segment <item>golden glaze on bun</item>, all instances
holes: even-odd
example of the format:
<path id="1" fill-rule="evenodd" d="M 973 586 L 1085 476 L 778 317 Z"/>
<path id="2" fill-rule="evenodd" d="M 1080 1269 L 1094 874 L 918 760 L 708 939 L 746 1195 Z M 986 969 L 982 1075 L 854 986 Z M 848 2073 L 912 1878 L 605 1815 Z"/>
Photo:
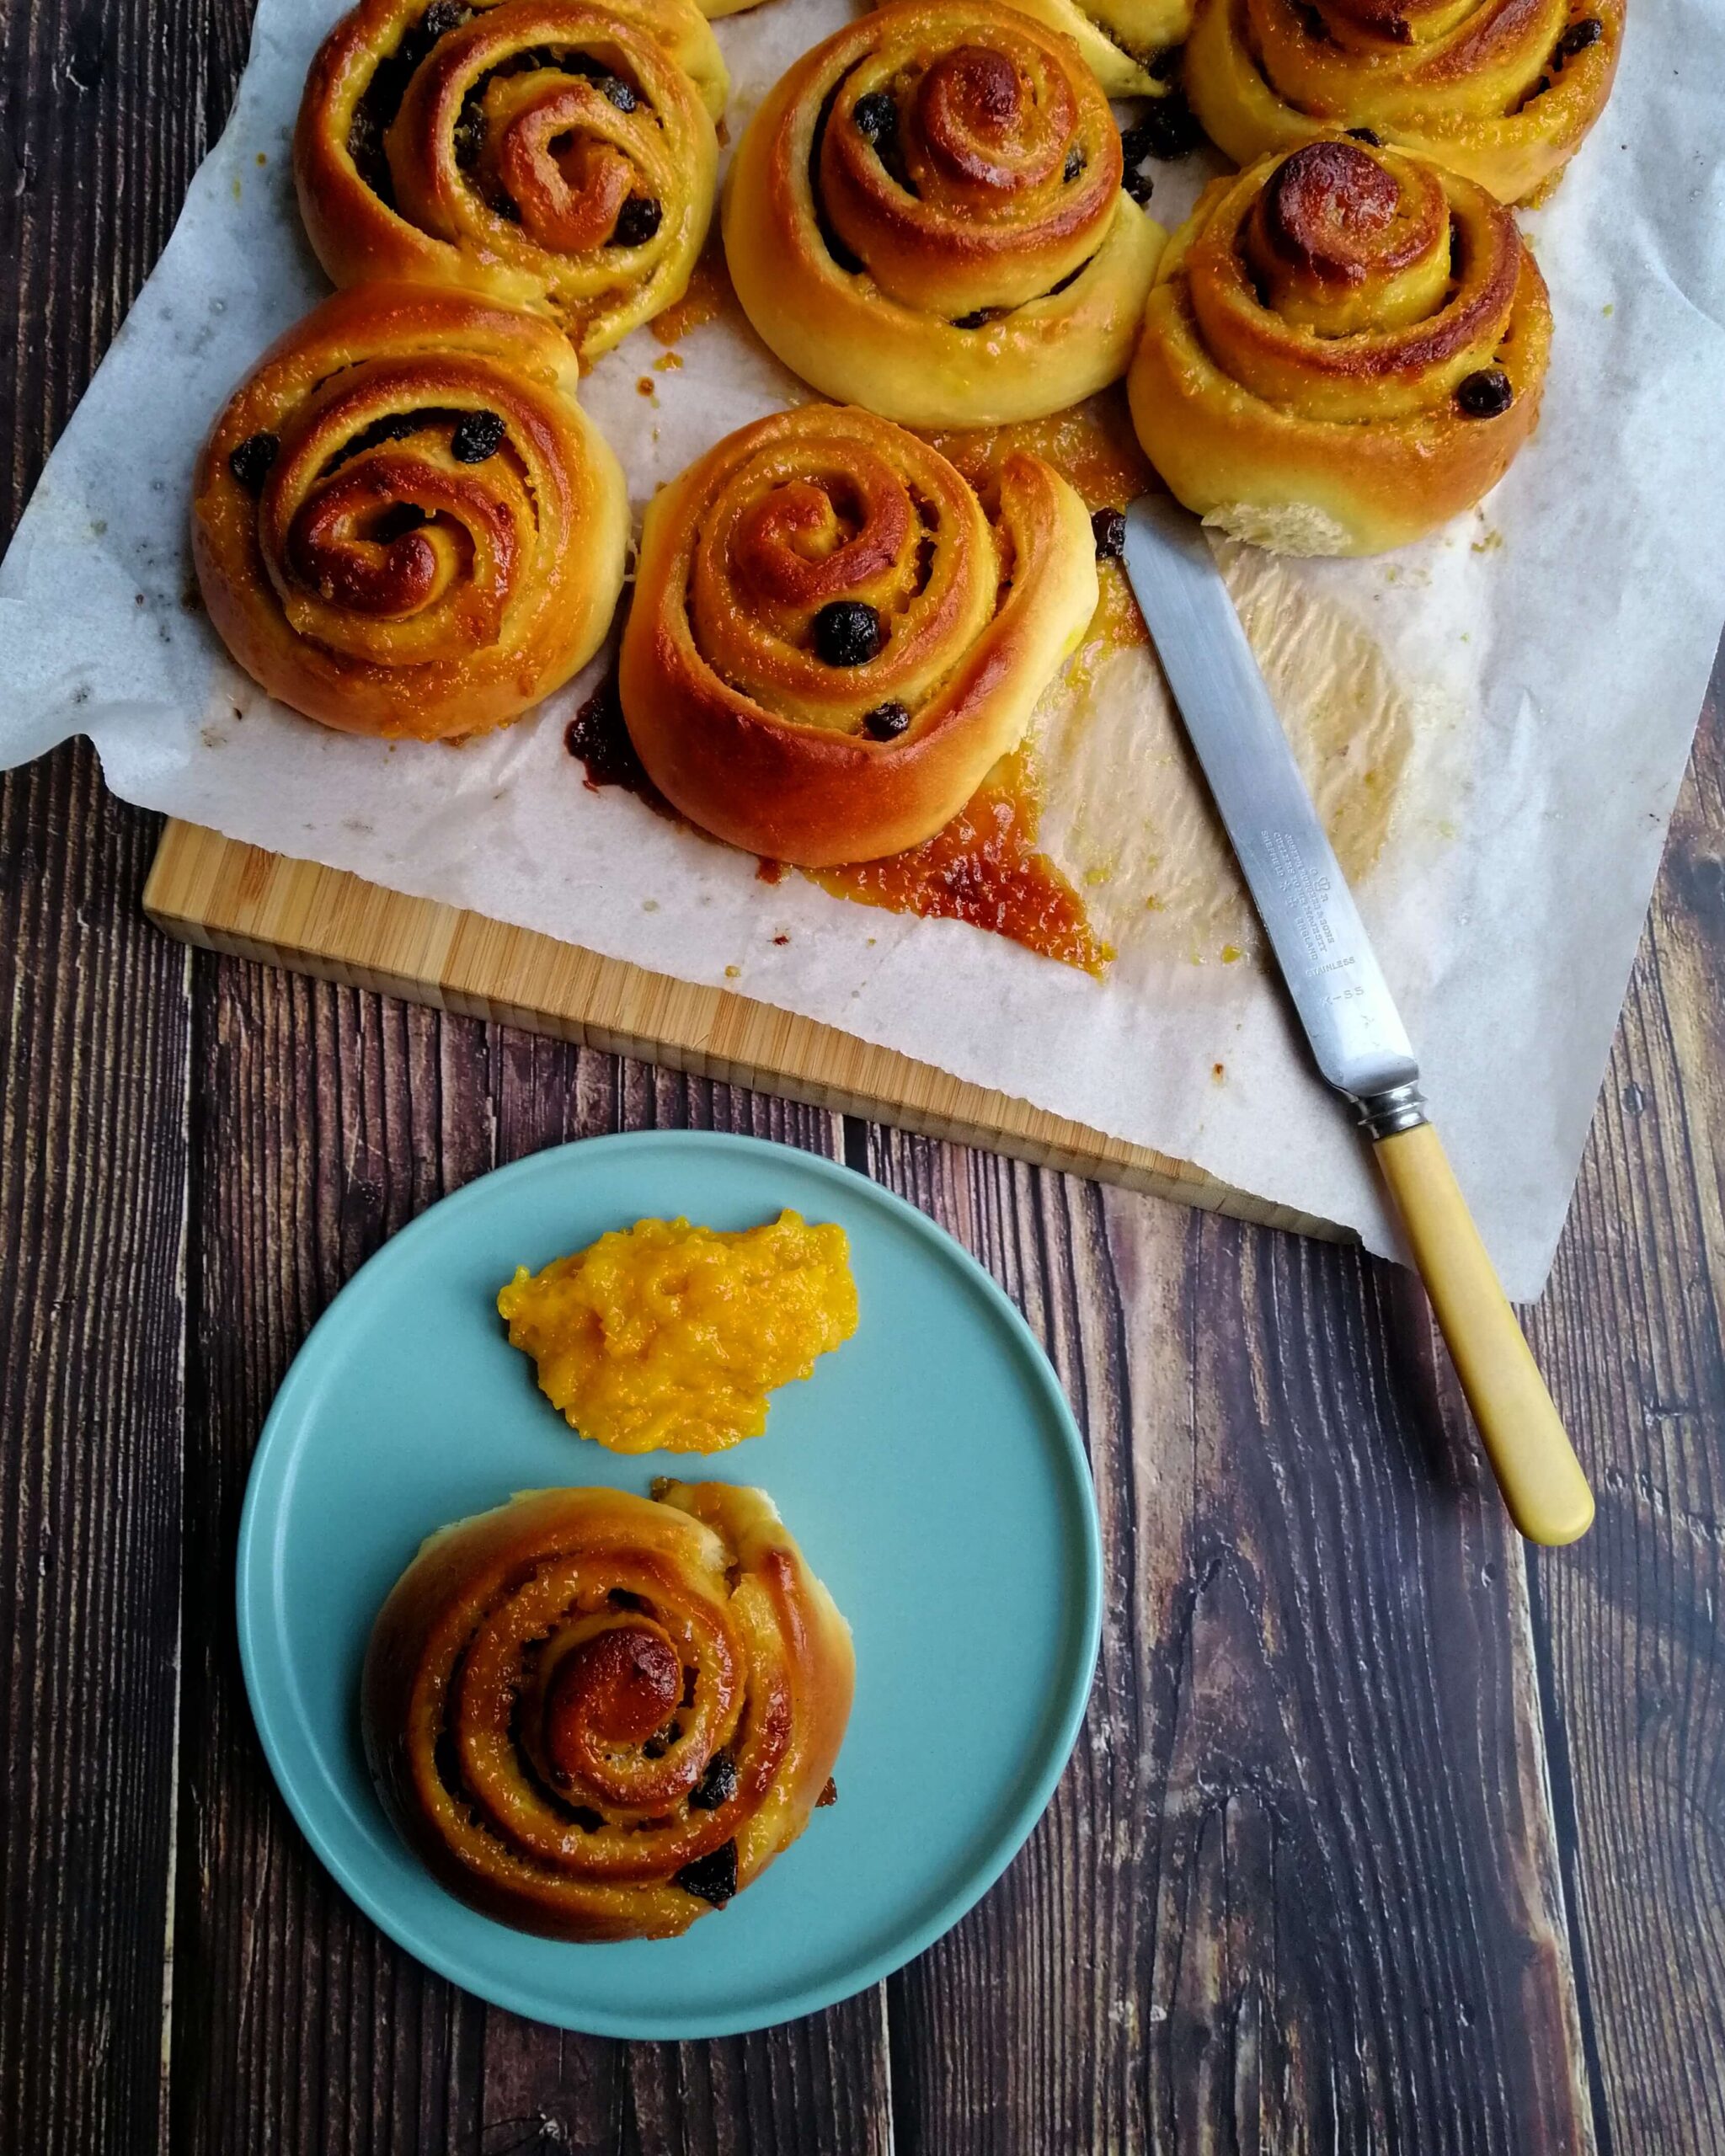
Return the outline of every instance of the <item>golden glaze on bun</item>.
<path id="1" fill-rule="evenodd" d="M 447 284 L 550 315 L 590 360 L 682 295 L 711 222 L 717 171 L 716 120 L 729 81 L 709 25 L 691 0 L 478 0 L 473 7 L 453 0 L 361 0 L 319 48 L 307 77 L 295 134 L 295 172 L 302 212 L 315 253 L 338 286 L 379 278 Z"/>
<path id="2" fill-rule="evenodd" d="M 729 179 L 722 219 L 730 276 L 749 319 L 780 360 L 826 394 L 916 426 L 987 424 L 1040 417 L 1098 390 L 1124 371 L 1162 232 L 1120 189 L 1123 152 L 1105 93 L 1071 40 L 1028 15 L 982 0 L 895 0 L 805 52 L 768 94 L 743 137 Z"/>
<path id="3" fill-rule="evenodd" d="M 1163 95 L 1166 86 L 1151 71 L 1151 63 L 1162 52 L 1180 45 L 1189 32 L 1193 0 L 1087 0 L 1081 8 L 1076 0 L 1008 0 L 1008 4 L 1071 37 L 1110 98 Z"/>
<path id="4" fill-rule="evenodd" d="M 614 456 L 575 402 L 578 363 L 566 339 L 543 319 L 441 289 L 377 285 L 336 294 L 280 338 L 221 414 L 197 463 L 193 511 L 194 559 L 210 617 L 234 657 L 270 694 L 326 724 L 350 733 L 426 739 L 473 734 L 514 717 L 569 680 L 602 642 L 622 588 L 628 526 L 623 478 Z"/>
<path id="5" fill-rule="evenodd" d="M 1188 95 L 1207 133 L 1238 164 L 1298 144 L 1316 130 L 1367 127 L 1384 142 L 1428 153 L 1509 203 L 1522 200 L 1559 173 L 1603 110 L 1615 77 L 1623 30 L 1624 0 L 1198 0 L 1183 68 Z"/>
<path id="6" fill-rule="evenodd" d="M 383 1803 L 405 1840 L 449 1891 L 498 1920 L 542 1935 L 585 1941 L 673 1936 L 750 1883 L 804 1830 L 831 1775 L 851 1708 L 855 1664 L 848 1628 L 761 1491 L 717 1483 L 667 1484 L 654 1500 L 603 1487 L 536 1491 L 433 1534 L 396 1584 L 375 1623 L 363 1670 L 362 1723 L 368 1763 Z"/>
<path id="7" fill-rule="evenodd" d="M 1476 184 L 1410 154 L 1327 138 L 1212 184 L 1167 248 L 1128 384 L 1134 422 L 1146 452 L 1185 506 L 1237 536 L 1295 553 L 1366 554 L 1408 543 L 1474 504 L 1500 478 L 1535 423 L 1551 329 L 1545 285 L 1510 214 Z"/>
<path id="8" fill-rule="evenodd" d="M 814 404 L 767 418 L 726 438 L 656 496 L 648 509 L 619 669 L 622 708 L 640 759 L 655 785 L 692 821 L 743 848 L 809 867 L 871 859 L 918 845 L 958 813 L 996 760 L 1018 743 L 1039 695 L 1080 638 L 1097 603 L 1094 541 L 1085 505 L 1068 483 L 1041 460 L 1015 451 L 1001 462 L 997 500 L 985 504 L 952 464 L 929 444 L 866 411 Z M 858 607 L 879 632 L 835 662 L 830 623 Z"/>

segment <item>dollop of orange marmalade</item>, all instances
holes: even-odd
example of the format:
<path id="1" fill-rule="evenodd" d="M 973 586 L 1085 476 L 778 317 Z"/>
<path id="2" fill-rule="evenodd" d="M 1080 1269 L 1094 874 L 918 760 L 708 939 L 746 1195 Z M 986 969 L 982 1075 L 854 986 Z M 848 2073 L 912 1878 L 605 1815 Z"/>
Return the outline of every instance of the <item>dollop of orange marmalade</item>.
<path id="1" fill-rule="evenodd" d="M 1032 750 L 1026 744 L 1000 761 L 964 809 L 930 840 L 906 852 L 871 862 L 800 872 L 833 895 L 921 917 L 960 920 L 1100 978 L 1114 953 L 1094 934 L 1080 893 L 1037 844 L 1043 800 Z M 1048 419 L 996 428 L 934 432 L 927 437 L 980 493 L 991 492 L 1001 457 L 1015 448 L 1041 456 L 1070 481 L 1091 509 L 1123 507 L 1155 483 L 1133 432 L 1124 394 L 1116 388 Z M 613 683 L 606 684 L 569 728 L 569 747 L 586 766 L 590 787 L 622 783 L 664 814 L 672 813 L 647 781 L 628 744 Z M 1100 562 L 1097 609 L 1068 669 L 1067 684 L 1081 694 L 1108 651 L 1148 641 L 1147 632 L 1119 561 Z M 707 284 L 704 256 L 686 297 L 654 324 L 654 334 L 668 343 L 721 310 L 726 290 L 722 260 Z M 781 863 L 762 862 L 761 880 L 776 883 L 783 873 Z M 673 318 L 692 303 L 699 312 L 672 328 Z"/>
<path id="2" fill-rule="evenodd" d="M 496 1297 L 512 1344 L 534 1359 L 540 1389 L 577 1433 L 621 1454 L 662 1449 L 707 1453 L 727 1448 L 765 1429 L 771 1391 L 812 1374 L 817 1358 L 838 1348 L 857 1331 L 859 1310 L 845 1231 L 835 1224 L 810 1224 L 788 1209 L 775 1221 L 743 1230 L 715 1230 L 684 1220 L 642 1219 L 532 1273 L 521 1266 Z"/>

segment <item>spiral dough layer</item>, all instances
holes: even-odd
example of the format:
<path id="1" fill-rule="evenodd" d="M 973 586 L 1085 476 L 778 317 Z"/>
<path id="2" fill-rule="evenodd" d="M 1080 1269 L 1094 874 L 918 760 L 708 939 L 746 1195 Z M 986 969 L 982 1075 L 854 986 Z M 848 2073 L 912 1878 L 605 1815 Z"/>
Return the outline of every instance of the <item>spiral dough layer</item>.
<path id="1" fill-rule="evenodd" d="M 1243 164 L 1272 150 L 1294 147 L 1320 128 L 1365 128 L 1381 141 L 1426 152 L 1511 203 L 1524 199 L 1562 169 L 1605 108 L 1616 72 L 1623 31 L 1625 0 L 1199 0 L 1183 62 L 1187 93 L 1207 132 L 1231 158 Z"/>
<path id="2" fill-rule="evenodd" d="M 194 556 L 209 616 L 235 658 L 271 695 L 332 727 L 360 734 L 428 739 L 475 733 L 510 718 L 570 678 L 602 641 L 621 590 L 628 528 L 623 478 L 613 455 L 576 403 L 577 361 L 565 339 L 540 318 L 438 290 L 375 285 L 335 295 L 280 338 L 222 412 L 198 462 L 193 515 Z"/>
<path id="3" fill-rule="evenodd" d="M 804 1829 L 829 1782 L 850 1711 L 855 1667 L 849 1630 L 761 1491 L 707 1482 L 655 1485 L 654 1500 L 599 1487 L 534 1492 L 432 1535 L 388 1596 L 372 1632 L 363 1677 L 363 1732 L 374 1781 L 400 1833 L 444 1885 L 474 1907 L 521 1929 L 578 1941 L 672 1936 L 750 1884 Z"/>
<path id="4" fill-rule="evenodd" d="M 958 813 L 996 760 L 1018 742 L 1039 693 L 1081 636 L 1097 602 L 1093 538 L 1082 500 L 1048 465 L 1020 452 L 1002 460 L 996 501 L 985 504 L 950 462 L 926 442 L 866 412 L 812 404 L 764 419 L 726 438 L 655 498 L 648 509 L 620 665 L 620 696 L 632 739 L 653 782 L 692 821 L 740 846 L 809 867 L 871 859 L 919 844 Z"/>
<path id="5" fill-rule="evenodd" d="M 319 260 L 339 286 L 380 277 L 450 284 L 553 316 L 590 360 L 683 294 L 712 218 L 718 152 L 714 125 L 729 84 L 711 29 L 692 0 L 364 0 L 327 38 L 308 74 L 295 135 L 295 169 L 302 216 Z"/>
<path id="6" fill-rule="evenodd" d="M 1545 286 L 1509 213 L 1477 185 L 1417 156 L 1327 139 L 1213 184 L 1167 251 L 1128 385 L 1134 421 L 1146 451 L 1181 502 L 1236 536 L 1295 552 L 1362 554 L 1405 544 L 1469 507 L 1500 478 L 1535 422 L 1551 326 Z"/>
<path id="7" fill-rule="evenodd" d="M 799 58 L 765 99 L 736 152 L 723 213 L 727 258 L 736 292 L 756 330 L 784 362 L 825 393 L 918 425 L 995 424 L 1044 415 L 1098 389 L 1123 373 L 1163 234 L 1121 189 L 1122 147 L 1104 93 L 1071 38 L 989 0 L 899 0 L 840 31 Z"/>

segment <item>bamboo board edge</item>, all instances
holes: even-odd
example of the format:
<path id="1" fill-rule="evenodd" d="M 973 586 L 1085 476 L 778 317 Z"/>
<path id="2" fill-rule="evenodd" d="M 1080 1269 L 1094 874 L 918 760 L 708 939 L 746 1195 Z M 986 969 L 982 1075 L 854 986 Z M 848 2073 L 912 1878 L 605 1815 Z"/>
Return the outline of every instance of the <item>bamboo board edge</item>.
<path id="1" fill-rule="evenodd" d="M 776 1093 L 829 1111 L 886 1123 L 932 1138 L 992 1150 L 1033 1165 L 1087 1177 L 1183 1204 L 1338 1241 L 1355 1239 L 1338 1225 L 1236 1190 L 1185 1161 L 1127 1144 L 823 1025 L 734 993 L 682 982 L 439 903 L 391 891 L 350 873 L 278 856 L 172 818 L 166 824 L 142 896 L 143 912 L 164 934 L 200 947 L 646 1060 L 713 1081 Z"/>

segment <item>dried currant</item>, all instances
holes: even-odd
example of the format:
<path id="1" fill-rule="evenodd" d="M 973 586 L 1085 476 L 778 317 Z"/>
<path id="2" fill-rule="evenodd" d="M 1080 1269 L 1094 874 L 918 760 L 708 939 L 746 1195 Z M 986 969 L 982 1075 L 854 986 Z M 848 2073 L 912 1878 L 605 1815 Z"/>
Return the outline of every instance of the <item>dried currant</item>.
<path id="1" fill-rule="evenodd" d="M 279 454 L 280 441 L 275 434 L 262 430 L 246 438 L 229 453 L 228 465 L 234 479 L 245 489 L 254 495 L 259 493 Z"/>
<path id="2" fill-rule="evenodd" d="M 457 462 L 465 464 L 481 464 L 497 452 L 506 435 L 506 424 L 496 412 L 483 409 L 467 413 L 456 425 L 451 436 L 451 451 Z"/>
<path id="3" fill-rule="evenodd" d="M 713 1851 L 685 1865 L 674 1874 L 675 1882 L 690 1894 L 718 1908 L 723 1908 L 738 1892 L 738 1855 L 736 1842 L 733 1838 Z"/>
<path id="4" fill-rule="evenodd" d="M 1142 119 L 1124 133 L 1123 146 L 1129 165 L 1148 157 L 1165 162 L 1178 161 L 1201 146 L 1204 139 L 1203 131 L 1181 90 L 1172 88 L 1149 106 Z"/>
<path id="5" fill-rule="evenodd" d="M 714 1753 L 708 1764 L 701 1784 L 689 1794 L 688 1803 L 693 1808 L 713 1811 L 734 1798 L 738 1789 L 738 1777 L 734 1761 L 728 1751 L 722 1749 Z"/>
<path id="6" fill-rule="evenodd" d="M 613 243 L 622 246 L 636 246 L 650 240 L 659 231 L 663 217 L 662 205 L 656 197 L 633 195 L 625 200 L 618 214 L 612 236 Z"/>
<path id="7" fill-rule="evenodd" d="M 1122 555 L 1126 533 L 1126 521 L 1123 512 L 1119 508 L 1104 506 L 1093 511 L 1091 520 L 1097 558 L 1103 561 L 1117 559 Z"/>
<path id="8" fill-rule="evenodd" d="M 1469 417 L 1483 419 L 1498 416 L 1509 409 L 1514 400 L 1514 389 L 1506 371 L 1500 366 L 1493 366 L 1477 371 L 1464 378 L 1455 392 L 1460 409 Z"/>
<path id="9" fill-rule="evenodd" d="M 862 722 L 864 731 L 873 739 L 884 742 L 896 739 L 905 732 L 911 723 L 913 713 L 902 701 L 890 700 L 874 707 L 865 714 Z"/>
<path id="10" fill-rule="evenodd" d="M 855 667 L 873 659 L 886 640 L 879 615 L 874 606 L 861 600 L 836 600 L 822 606 L 814 617 L 812 627 L 815 654 L 824 664 L 834 667 Z"/>
<path id="11" fill-rule="evenodd" d="M 605 96 L 617 109 L 624 113 L 630 113 L 636 109 L 638 102 L 636 93 L 631 86 L 619 77 L 607 74 L 598 77 L 598 87 Z"/>
<path id="12" fill-rule="evenodd" d="M 882 90 L 870 93 L 858 99 L 852 111 L 852 120 L 859 132 L 873 145 L 878 146 L 895 137 L 898 128 L 898 109 L 890 93 Z"/>
<path id="13" fill-rule="evenodd" d="M 1604 36 L 1604 24 L 1600 19 L 1589 17 L 1579 19 L 1568 26 L 1558 40 L 1556 50 L 1560 60 L 1573 57 Z"/>

